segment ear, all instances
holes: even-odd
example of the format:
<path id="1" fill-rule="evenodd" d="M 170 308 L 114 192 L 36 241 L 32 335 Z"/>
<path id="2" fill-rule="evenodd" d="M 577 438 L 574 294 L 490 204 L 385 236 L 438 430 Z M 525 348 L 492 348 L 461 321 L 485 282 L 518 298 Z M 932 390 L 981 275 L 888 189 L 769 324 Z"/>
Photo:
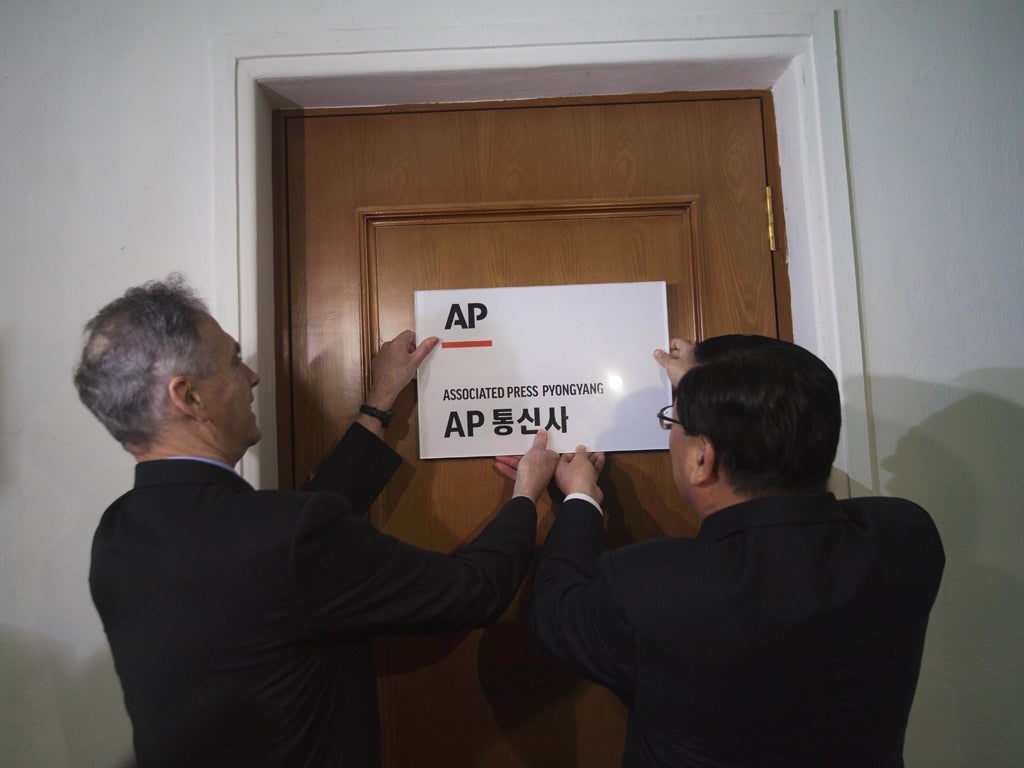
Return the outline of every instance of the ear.
<path id="1" fill-rule="evenodd" d="M 712 484 L 717 480 L 716 451 L 713 444 L 704 436 L 697 436 L 691 445 L 690 470 L 690 483 L 697 487 L 703 487 Z"/>
<path id="2" fill-rule="evenodd" d="M 203 400 L 196 386 L 193 377 L 186 375 L 180 375 L 173 378 L 168 385 L 168 397 L 171 408 L 181 415 L 201 422 L 208 420 Z"/>

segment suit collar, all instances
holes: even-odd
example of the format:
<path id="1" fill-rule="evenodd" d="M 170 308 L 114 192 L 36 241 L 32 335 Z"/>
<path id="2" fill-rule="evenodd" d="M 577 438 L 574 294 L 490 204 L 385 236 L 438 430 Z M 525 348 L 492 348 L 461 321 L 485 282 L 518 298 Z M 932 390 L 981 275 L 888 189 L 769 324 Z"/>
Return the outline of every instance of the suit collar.
<path id="1" fill-rule="evenodd" d="M 135 488 L 172 484 L 205 483 L 215 483 L 228 485 L 239 491 L 253 491 L 252 486 L 235 472 L 214 464 L 190 459 L 161 459 L 136 463 L 135 476 Z"/>
<path id="2" fill-rule="evenodd" d="M 715 538 L 720 539 L 744 529 L 755 527 L 826 522 L 848 519 L 832 492 L 816 494 L 768 497 L 743 502 L 720 510 L 708 516 L 703 523 L 698 534 L 699 538 Z"/>

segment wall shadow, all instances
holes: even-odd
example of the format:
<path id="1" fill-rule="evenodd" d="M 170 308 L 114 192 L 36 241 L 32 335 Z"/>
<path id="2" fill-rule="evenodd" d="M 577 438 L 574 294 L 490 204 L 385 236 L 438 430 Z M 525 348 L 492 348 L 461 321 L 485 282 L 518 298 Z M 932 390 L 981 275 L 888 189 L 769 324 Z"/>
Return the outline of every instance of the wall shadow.
<path id="1" fill-rule="evenodd" d="M 8 626 L 0 626 L 0 689 L 5 693 L 0 699 L 0 756 L 8 766 L 70 766 L 87 765 L 111 768 L 134 768 L 130 726 L 124 709 L 122 692 L 108 650 L 98 651 L 83 662 L 75 661 L 70 647 L 60 646 L 40 635 Z"/>
<path id="2" fill-rule="evenodd" d="M 957 387 L 891 377 L 871 380 L 878 438 L 894 448 L 879 450 L 882 493 L 912 499 L 930 511 L 940 531 L 948 560 L 927 635 L 924 662 L 907 738 L 907 756 L 926 756 L 921 765 L 1003 768 L 1019 767 L 1024 746 L 1024 659 L 1020 650 L 1024 643 L 1024 568 L 1021 556 L 1024 539 L 1024 406 L 987 392 L 1024 392 L 1024 371 L 991 369 L 963 374 Z M 914 412 L 928 414 L 908 427 L 898 422 Z"/>

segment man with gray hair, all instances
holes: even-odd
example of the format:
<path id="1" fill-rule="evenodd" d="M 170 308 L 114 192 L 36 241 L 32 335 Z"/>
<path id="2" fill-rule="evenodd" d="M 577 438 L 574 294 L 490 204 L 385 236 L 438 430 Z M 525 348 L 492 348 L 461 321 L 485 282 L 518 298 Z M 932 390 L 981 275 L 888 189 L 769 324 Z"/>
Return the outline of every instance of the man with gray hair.
<path id="1" fill-rule="evenodd" d="M 497 619 L 512 599 L 531 560 L 536 530 L 536 501 L 550 480 L 557 459 L 540 433 L 520 464 L 512 498 L 476 539 L 449 555 L 420 550 L 375 530 L 364 517 L 401 460 L 379 437 L 390 422 L 392 404 L 438 341 L 433 336 L 416 344 L 411 330 L 384 344 L 371 364 L 372 383 L 360 412 L 304 491 L 256 491 L 232 468 L 261 435 L 250 405 L 260 377 L 241 360 L 239 344 L 220 327 L 179 276 L 129 289 L 86 324 L 87 339 L 74 379 L 82 401 L 137 461 L 134 488 L 111 505 L 101 519 L 93 541 L 90 588 L 111 647 L 131 723 L 139 768 L 219 766 L 378 766 L 379 736 L 370 642 L 373 635 L 473 628 Z"/>

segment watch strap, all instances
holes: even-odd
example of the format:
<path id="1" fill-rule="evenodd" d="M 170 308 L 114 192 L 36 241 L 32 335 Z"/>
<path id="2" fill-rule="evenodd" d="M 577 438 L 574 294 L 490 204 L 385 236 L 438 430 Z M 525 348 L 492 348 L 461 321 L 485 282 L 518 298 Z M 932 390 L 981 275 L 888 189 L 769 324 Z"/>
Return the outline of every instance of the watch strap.
<path id="1" fill-rule="evenodd" d="M 390 409 L 386 410 L 381 410 L 364 403 L 360 405 L 359 409 L 360 413 L 368 415 L 379 420 L 383 427 L 388 427 L 393 419 L 393 411 Z"/>

